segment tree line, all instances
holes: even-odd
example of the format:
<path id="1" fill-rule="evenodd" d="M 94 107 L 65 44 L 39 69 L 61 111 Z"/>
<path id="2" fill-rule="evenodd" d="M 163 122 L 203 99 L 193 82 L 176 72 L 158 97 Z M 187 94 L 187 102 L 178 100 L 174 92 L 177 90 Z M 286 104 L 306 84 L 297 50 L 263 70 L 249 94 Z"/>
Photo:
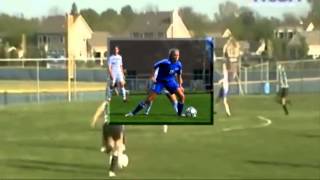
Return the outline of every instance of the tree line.
<path id="1" fill-rule="evenodd" d="M 258 41 L 261 39 L 268 39 L 273 41 L 277 46 L 281 47 L 288 43 L 273 39 L 273 30 L 280 25 L 290 25 L 299 24 L 300 21 L 307 22 L 313 22 L 316 26 L 320 26 L 320 1 L 314 0 L 309 0 L 310 7 L 310 11 L 306 17 L 297 17 L 292 14 L 284 14 L 282 19 L 276 18 L 274 17 L 268 18 L 261 15 L 257 12 L 247 7 L 240 7 L 233 2 L 227 1 L 219 5 L 219 11 L 213 14 L 211 18 L 204 14 L 195 12 L 192 7 L 188 7 L 188 6 L 180 8 L 179 12 L 182 19 L 194 37 L 202 37 L 209 33 L 216 31 L 222 31 L 227 28 L 229 28 L 236 39 L 241 40 L 254 41 Z M 112 34 L 120 34 L 126 31 L 128 27 L 134 18 L 139 18 L 139 15 L 149 12 L 154 12 L 158 11 L 157 6 L 151 6 L 146 9 L 145 12 L 137 12 L 129 5 L 123 6 L 119 12 L 111 8 L 107 8 L 104 12 L 99 13 L 90 8 L 82 9 L 78 12 L 76 4 L 73 3 L 70 12 L 76 13 L 80 13 L 94 31 L 104 31 L 109 32 Z M 22 16 L 12 16 L 2 13 L 0 16 L 0 39 L 2 36 L 2 40 L 0 43 L 0 58 L 4 57 L 3 47 L 14 46 L 19 48 L 21 41 L 21 35 L 26 34 L 28 47 L 35 43 L 35 35 L 40 25 L 41 19 L 37 18 L 26 19 Z"/>

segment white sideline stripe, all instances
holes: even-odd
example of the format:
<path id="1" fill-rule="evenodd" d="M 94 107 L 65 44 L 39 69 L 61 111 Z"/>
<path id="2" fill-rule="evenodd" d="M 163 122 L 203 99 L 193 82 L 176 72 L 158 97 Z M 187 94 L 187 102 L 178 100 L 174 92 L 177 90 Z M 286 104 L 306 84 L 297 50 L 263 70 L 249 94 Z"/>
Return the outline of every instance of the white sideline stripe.
<path id="1" fill-rule="evenodd" d="M 271 123 L 272 125 L 272 121 L 269 119 L 265 117 L 261 116 L 257 116 L 257 118 L 263 121 L 265 121 L 261 124 L 260 124 L 253 126 L 246 127 L 242 126 L 238 126 L 227 128 L 222 129 L 223 132 L 226 132 L 236 130 L 250 129 L 257 128 L 261 128 L 269 126 Z"/>

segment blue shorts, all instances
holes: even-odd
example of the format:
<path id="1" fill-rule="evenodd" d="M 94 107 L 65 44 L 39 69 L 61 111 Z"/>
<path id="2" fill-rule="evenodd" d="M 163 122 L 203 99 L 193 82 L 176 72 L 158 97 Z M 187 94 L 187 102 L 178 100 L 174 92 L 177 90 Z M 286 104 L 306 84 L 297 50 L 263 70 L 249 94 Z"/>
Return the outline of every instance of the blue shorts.
<path id="1" fill-rule="evenodd" d="M 156 82 L 152 85 L 151 90 L 156 93 L 159 94 L 162 92 L 163 88 L 164 88 L 169 91 L 170 94 L 174 94 L 177 90 L 179 86 L 177 82 L 174 80 L 170 80 L 172 81 L 160 82 Z"/>
<path id="2" fill-rule="evenodd" d="M 225 91 L 223 87 L 221 87 L 219 91 L 219 93 L 218 97 L 223 98 L 227 96 L 228 95 L 228 91 Z"/>

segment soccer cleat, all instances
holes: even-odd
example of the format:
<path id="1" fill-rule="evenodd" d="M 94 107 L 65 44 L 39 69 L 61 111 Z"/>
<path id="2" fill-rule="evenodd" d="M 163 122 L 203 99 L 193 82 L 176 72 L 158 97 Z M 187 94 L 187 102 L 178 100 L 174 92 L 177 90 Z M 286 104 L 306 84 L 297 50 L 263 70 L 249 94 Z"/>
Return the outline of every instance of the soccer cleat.
<path id="1" fill-rule="evenodd" d="M 125 113 L 125 117 L 131 117 L 135 115 L 131 112 L 130 112 L 126 114 Z"/>
<path id="2" fill-rule="evenodd" d="M 115 177 L 116 175 L 113 171 L 109 171 L 109 177 Z"/>
<path id="3" fill-rule="evenodd" d="M 150 114 L 147 112 L 143 113 L 147 116 Z"/>
<path id="4" fill-rule="evenodd" d="M 181 113 L 181 115 L 177 115 L 181 117 L 186 117 L 186 114 L 185 113 Z"/>
<path id="5" fill-rule="evenodd" d="M 124 104 L 125 103 L 128 102 L 127 98 L 123 99 Z"/>

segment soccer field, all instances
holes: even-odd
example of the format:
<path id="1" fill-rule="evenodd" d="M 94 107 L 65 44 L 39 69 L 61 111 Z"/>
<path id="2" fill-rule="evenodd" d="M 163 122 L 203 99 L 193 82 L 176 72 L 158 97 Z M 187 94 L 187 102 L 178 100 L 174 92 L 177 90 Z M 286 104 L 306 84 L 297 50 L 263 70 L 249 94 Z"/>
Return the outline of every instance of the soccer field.
<path id="1" fill-rule="evenodd" d="M 230 105 L 233 115 L 230 119 L 225 116 L 222 105 L 216 107 L 218 113 L 215 117 L 215 125 L 197 126 L 169 126 L 168 133 L 164 134 L 161 126 L 126 126 L 127 146 L 127 151 L 130 161 L 128 167 L 118 172 L 118 179 L 148 179 L 155 178 L 178 179 L 186 178 L 199 179 L 307 179 L 320 179 L 320 108 L 320 94 L 289 94 L 293 104 L 289 106 L 290 116 L 285 116 L 280 105 L 276 103 L 273 96 L 230 96 Z M 101 140 L 101 128 L 92 129 L 88 126 L 96 108 L 102 102 L 76 102 L 72 103 L 53 103 L 38 105 L 24 105 L 0 107 L 0 179 L 12 178 L 49 179 L 67 178 L 78 179 L 108 178 L 106 165 L 107 159 L 105 155 L 99 151 Z M 156 107 L 152 110 L 156 113 Z"/>
<path id="2" fill-rule="evenodd" d="M 40 81 L 38 87 L 37 81 L 33 80 L 24 80 L 26 81 L 18 80 L 0 80 L 0 92 L 5 92 L 3 91 L 14 93 L 20 93 L 35 92 L 39 91 L 40 92 L 67 92 L 68 90 L 68 82 L 66 81 Z M 105 90 L 105 86 L 106 86 L 105 82 L 76 82 L 76 87 L 77 91 L 92 91 Z M 74 84 L 72 83 L 71 85 L 73 89 Z"/>
<path id="3" fill-rule="evenodd" d="M 191 106 L 196 107 L 198 112 L 196 118 L 188 117 L 181 117 L 177 116 L 168 98 L 164 95 L 159 95 L 153 103 L 152 108 L 148 116 L 145 115 L 143 110 L 135 116 L 131 117 L 125 117 L 124 115 L 130 111 L 132 111 L 137 105 L 139 103 L 146 98 L 146 95 L 139 95 L 129 96 L 129 101 L 125 103 L 122 102 L 121 96 L 114 96 L 111 102 L 110 111 L 110 119 L 112 123 L 140 124 L 188 124 L 212 124 L 211 113 L 211 97 L 209 93 L 208 94 L 202 93 L 204 94 L 187 94 L 186 97 L 185 108 Z"/>

